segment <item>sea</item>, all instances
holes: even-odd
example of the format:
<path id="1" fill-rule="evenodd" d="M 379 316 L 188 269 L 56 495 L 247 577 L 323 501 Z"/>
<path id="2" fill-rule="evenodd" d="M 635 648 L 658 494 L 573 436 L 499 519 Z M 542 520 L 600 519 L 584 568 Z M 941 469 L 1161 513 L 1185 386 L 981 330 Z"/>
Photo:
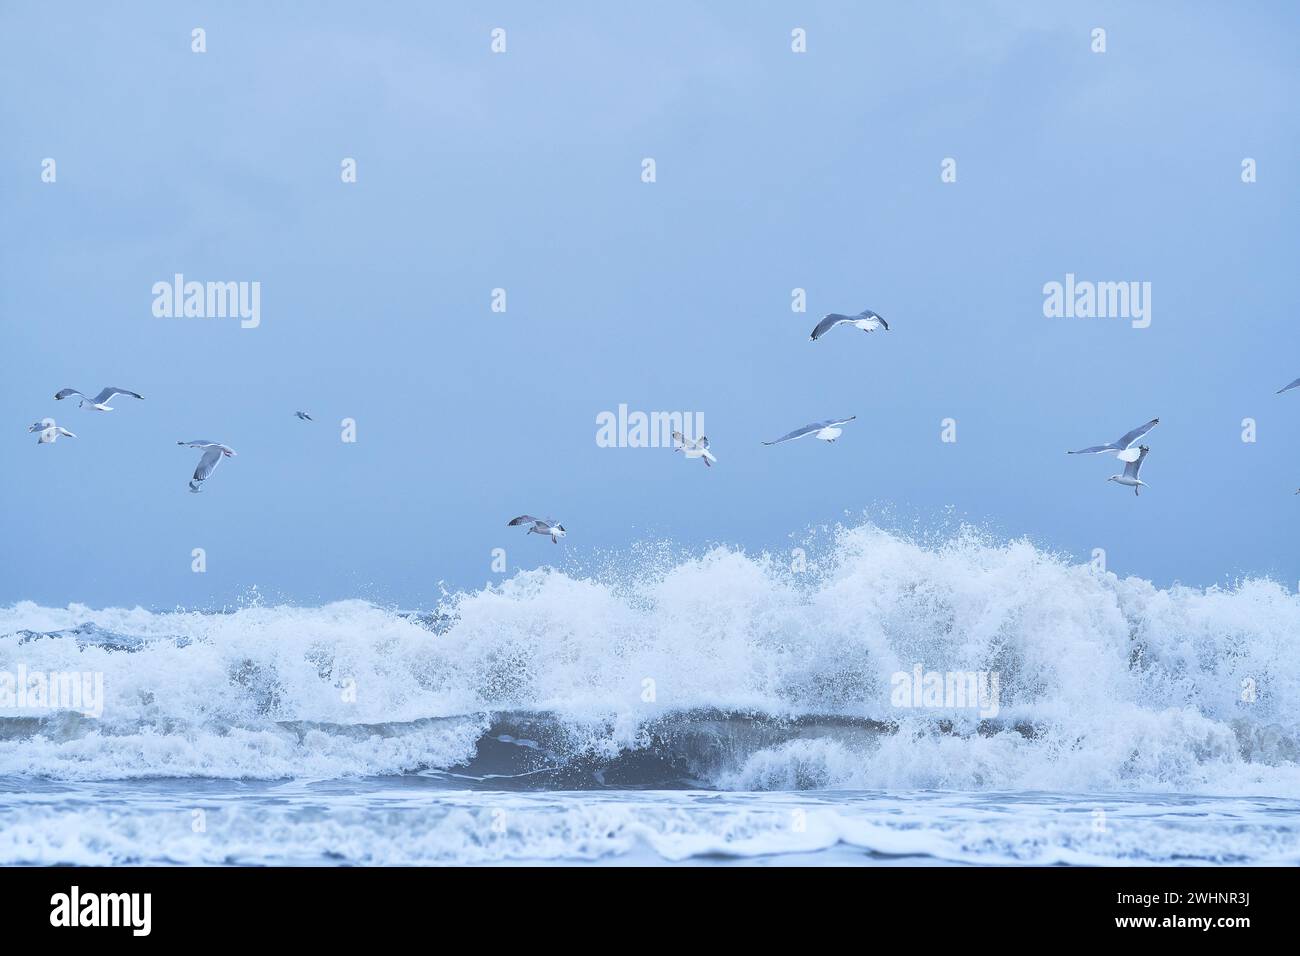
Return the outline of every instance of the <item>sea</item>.
<path id="1" fill-rule="evenodd" d="M 835 529 L 796 558 L 719 546 L 688 554 L 663 545 L 604 568 L 523 570 L 476 590 L 442 593 L 427 609 L 396 608 L 361 599 L 306 606 L 252 599 L 224 609 L 46 607 L 24 600 L 0 609 L 0 864 L 175 865 L 954 866 L 1300 865 L 1300 596 L 1280 582 L 1252 577 L 1218 588 L 1168 587 L 964 528 L 941 540 L 918 539 L 866 523 Z"/>

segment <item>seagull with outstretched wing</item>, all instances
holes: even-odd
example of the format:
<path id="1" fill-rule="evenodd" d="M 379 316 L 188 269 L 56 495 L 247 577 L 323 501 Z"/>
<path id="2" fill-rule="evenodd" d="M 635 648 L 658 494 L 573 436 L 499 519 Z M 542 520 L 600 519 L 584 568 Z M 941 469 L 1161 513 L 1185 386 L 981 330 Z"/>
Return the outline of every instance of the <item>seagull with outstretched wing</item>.
<path id="1" fill-rule="evenodd" d="M 1116 482 L 1126 486 L 1133 487 L 1136 495 L 1140 494 L 1140 488 L 1148 485 L 1138 477 L 1144 460 L 1150 450 L 1149 446 L 1142 445 L 1137 448 L 1137 455 L 1134 459 L 1126 461 L 1125 470 L 1121 475 L 1110 476 L 1107 480 Z"/>
<path id="2" fill-rule="evenodd" d="M 136 399 L 143 400 L 143 396 L 133 391 L 118 387 L 105 387 L 92 399 L 75 389 L 69 388 L 62 389 L 53 396 L 57 400 L 62 400 L 74 396 L 79 397 L 79 407 L 89 407 L 95 410 L 107 412 L 113 410 L 107 403 L 114 397 L 118 395 L 125 395 Z"/>
<path id="3" fill-rule="evenodd" d="M 77 437 L 74 433 L 63 427 L 56 424 L 52 418 L 45 418 L 28 426 L 28 433 L 39 432 L 37 444 L 53 443 L 61 436 L 72 438 Z"/>
<path id="4" fill-rule="evenodd" d="M 672 431 L 671 436 L 677 444 L 673 451 L 681 451 L 687 459 L 701 458 L 708 468 L 718 460 L 709 450 L 709 440 L 703 436 L 698 439 L 688 439 L 681 431 Z"/>
<path id="5" fill-rule="evenodd" d="M 200 459 L 189 485 L 190 492 L 200 493 L 202 485 L 211 475 L 223 457 L 236 457 L 236 452 L 225 444 L 204 440 L 196 440 L 188 442 L 177 441 L 177 445 L 200 449 L 204 452 Z"/>
<path id="6" fill-rule="evenodd" d="M 856 416 L 841 420 L 832 420 L 814 423 L 802 427 L 772 441 L 764 441 L 763 445 L 775 445 L 803 437 L 811 434 L 822 441 L 833 442 L 842 434 L 843 429 L 839 427 L 855 420 Z"/>
<path id="7" fill-rule="evenodd" d="M 552 519 L 541 519 L 526 515 L 522 515 L 510 520 L 507 526 L 517 526 L 526 524 L 530 525 L 526 533 L 530 534 L 535 533 L 550 536 L 553 543 L 558 543 L 559 538 L 564 537 L 567 533 L 563 526 Z"/>
<path id="8" fill-rule="evenodd" d="M 1115 452 L 1122 461 L 1131 462 L 1137 459 L 1139 453 L 1135 444 L 1160 422 L 1159 418 L 1156 418 L 1130 431 L 1114 442 L 1069 452 L 1066 454 L 1093 454 L 1111 452 Z"/>
<path id="9" fill-rule="evenodd" d="M 889 325 L 883 317 L 871 310 L 867 309 L 856 315 L 848 315 L 833 313 L 824 316 L 811 332 L 810 340 L 814 341 L 836 326 L 843 324 L 849 324 L 866 332 L 872 332 L 882 328 L 889 332 Z"/>

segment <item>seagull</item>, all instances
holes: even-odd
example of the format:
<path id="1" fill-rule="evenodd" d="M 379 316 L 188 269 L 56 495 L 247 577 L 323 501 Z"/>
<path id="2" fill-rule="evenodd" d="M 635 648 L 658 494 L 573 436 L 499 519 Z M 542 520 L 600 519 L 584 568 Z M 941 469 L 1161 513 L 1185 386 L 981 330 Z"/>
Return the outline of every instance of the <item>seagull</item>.
<path id="1" fill-rule="evenodd" d="M 1116 482 L 1123 485 L 1133 487 L 1136 495 L 1140 493 L 1140 487 L 1148 485 L 1139 479 L 1138 475 L 1143 462 L 1150 449 L 1147 445 L 1140 445 L 1135 459 L 1127 461 L 1123 474 L 1110 476 L 1107 480 Z"/>
<path id="2" fill-rule="evenodd" d="M 550 535 L 553 543 L 558 543 L 558 539 L 567 533 L 563 526 L 550 519 L 540 519 L 527 515 L 521 515 L 509 521 L 507 526 L 515 526 L 532 523 L 527 532 L 545 535 Z"/>
<path id="3" fill-rule="evenodd" d="M 88 405 L 95 410 L 104 411 L 114 410 L 107 404 L 114 396 L 124 395 L 143 400 L 143 396 L 133 391 L 118 387 L 106 387 L 92 400 L 76 389 L 68 388 L 62 389 L 53 396 L 57 400 L 62 400 L 75 395 L 79 397 L 79 408 Z"/>
<path id="4" fill-rule="evenodd" d="M 1300 379 L 1297 379 L 1279 390 L 1274 394 L 1280 394 L 1296 388 L 1300 385 Z"/>
<path id="5" fill-rule="evenodd" d="M 774 445 L 813 434 L 819 439 L 829 442 L 835 441 L 842 434 L 842 429 L 838 427 L 854 420 L 857 416 L 851 416 L 849 419 L 835 420 L 813 423 L 793 431 L 773 441 L 764 441 L 763 445 Z"/>
<path id="6" fill-rule="evenodd" d="M 227 446 L 216 442 L 201 440 L 186 442 L 178 441 L 177 444 L 182 446 L 203 449 L 204 452 L 189 484 L 190 492 L 199 493 L 203 482 L 210 477 L 223 456 L 228 457 L 236 457 L 236 452 Z"/>
<path id="7" fill-rule="evenodd" d="M 72 438 L 78 437 L 65 428 L 57 425 L 53 419 L 45 418 L 29 426 L 28 432 L 40 432 L 37 444 L 54 443 L 60 435 Z"/>
<path id="8" fill-rule="evenodd" d="M 1125 434 L 1115 442 L 1074 451 L 1067 452 L 1067 454 L 1091 454 L 1109 452 L 1116 452 L 1120 460 L 1127 462 L 1132 462 L 1138 458 L 1139 453 L 1134 444 L 1160 422 L 1159 418 L 1155 418 Z"/>
<path id="9" fill-rule="evenodd" d="M 687 459 L 702 458 L 707 468 L 718 459 L 709 450 L 709 442 L 707 437 L 702 436 L 698 439 L 688 439 L 679 431 L 673 431 L 671 434 L 674 441 L 679 443 L 673 451 L 682 451 Z"/>
<path id="10" fill-rule="evenodd" d="M 848 323 L 866 332 L 872 332 L 881 328 L 889 332 L 889 326 L 882 316 L 868 309 L 856 315 L 851 316 L 836 313 L 826 314 L 812 331 L 810 339 L 814 341 L 831 329 L 841 324 Z"/>
<path id="11" fill-rule="evenodd" d="M 314 421 L 310 415 L 305 412 L 301 411 L 296 411 L 295 414 L 297 418 L 302 420 L 309 421 Z"/>

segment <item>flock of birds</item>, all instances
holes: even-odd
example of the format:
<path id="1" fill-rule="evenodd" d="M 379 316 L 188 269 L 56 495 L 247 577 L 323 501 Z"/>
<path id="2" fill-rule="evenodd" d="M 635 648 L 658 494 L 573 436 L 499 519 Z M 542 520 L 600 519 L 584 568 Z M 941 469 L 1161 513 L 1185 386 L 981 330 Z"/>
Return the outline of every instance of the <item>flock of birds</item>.
<path id="1" fill-rule="evenodd" d="M 189 483 L 189 490 L 197 494 L 223 458 L 236 456 L 236 452 L 225 444 L 207 440 L 177 441 L 181 446 L 203 450 L 202 455 Z M 103 412 L 114 411 L 108 402 L 119 395 L 141 400 L 145 397 L 134 391 L 120 387 L 111 386 L 103 388 L 93 399 L 76 389 L 64 388 L 55 393 L 54 400 L 62 400 L 74 397 L 78 398 L 78 407 Z M 47 417 L 29 425 L 28 432 L 38 432 L 37 444 L 52 444 L 60 437 L 76 438 L 74 433 Z M 313 421 L 310 415 L 302 411 L 296 411 L 295 416 L 306 421 Z"/>
<path id="2" fill-rule="evenodd" d="M 1155 418 L 1131 430 L 1113 442 L 1072 451 L 1067 454 L 1113 454 L 1125 464 L 1124 471 L 1106 479 L 1133 488 L 1136 496 L 1142 487 L 1150 487 L 1138 476 L 1151 447 L 1140 442 L 1161 420 Z M 182 446 L 203 451 L 189 484 L 190 492 L 198 493 L 224 457 L 236 457 L 236 451 L 223 443 L 205 440 L 177 441 Z M 889 331 L 887 320 L 868 308 L 855 315 L 832 313 L 825 315 L 812 330 L 810 340 L 815 341 L 837 326 L 849 325 L 868 333 L 881 329 Z M 822 441 L 833 442 L 843 433 L 843 426 L 855 420 L 856 416 L 807 424 L 771 441 L 764 441 L 763 445 L 776 445 L 811 435 Z M 78 397 L 80 407 L 102 412 L 112 411 L 109 401 L 120 395 L 143 401 L 143 396 L 128 389 L 110 386 L 102 389 L 93 399 L 76 389 L 64 388 L 54 394 L 55 401 Z M 673 431 L 674 451 L 682 452 L 686 459 L 701 459 L 708 468 L 717 462 L 707 437 L 689 438 L 679 431 Z M 567 533 L 563 525 L 553 519 L 543 519 L 524 514 L 511 519 L 506 526 L 525 526 L 528 534 L 548 535 L 555 544 Z M 37 444 L 54 444 L 59 437 L 76 438 L 75 434 L 49 417 L 29 425 L 28 432 L 38 432 Z M 1280 394 L 1300 387 L 1299 378 L 1276 392 Z M 295 416 L 302 421 L 314 421 L 308 413 L 296 410 Z"/>

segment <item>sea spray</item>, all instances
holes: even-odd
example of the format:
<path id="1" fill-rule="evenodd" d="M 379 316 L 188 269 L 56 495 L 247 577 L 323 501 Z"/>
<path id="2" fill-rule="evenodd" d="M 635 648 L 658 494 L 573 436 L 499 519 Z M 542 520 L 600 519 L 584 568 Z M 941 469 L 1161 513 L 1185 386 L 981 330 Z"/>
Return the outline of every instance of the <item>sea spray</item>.
<path id="1" fill-rule="evenodd" d="M 78 779 L 167 776 L 266 778 L 396 774 L 464 767 L 480 757 L 499 714 L 534 715 L 547 743 L 526 752 L 543 767 L 575 765 L 589 782 L 609 763 L 653 752 L 656 770 L 704 785 L 748 790 L 772 786 L 990 789 L 1151 790 L 1296 794 L 1300 719 L 1300 598 L 1273 581 L 1251 578 L 1231 588 L 1168 588 L 1071 563 L 1023 541 L 997 542 L 967 530 L 935 543 L 918 542 L 869 524 L 837 530 L 801 572 L 783 560 L 724 547 L 668 559 L 663 548 L 645 549 L 648 558 L 579 575 L 548 569 L 521 572 L 495 586 L 454 594 L 421 616 L 350 600 L 318 607 L 250 606 L 225 614 L 17 605 L 0 610 L 0 670 L 22 659 L 30 669 L 104 673 L 103 715 L 95 722 L 69 714 L 40 719 L 0 709 L 0 772 Z M 934 672 L 998 675 L 998 713 L 994 720 L 967 706 L 897 707 L 891 700 L 891 677 L 920 663 Z M 643 760 L 627 772 L 649 773 Z"/>

